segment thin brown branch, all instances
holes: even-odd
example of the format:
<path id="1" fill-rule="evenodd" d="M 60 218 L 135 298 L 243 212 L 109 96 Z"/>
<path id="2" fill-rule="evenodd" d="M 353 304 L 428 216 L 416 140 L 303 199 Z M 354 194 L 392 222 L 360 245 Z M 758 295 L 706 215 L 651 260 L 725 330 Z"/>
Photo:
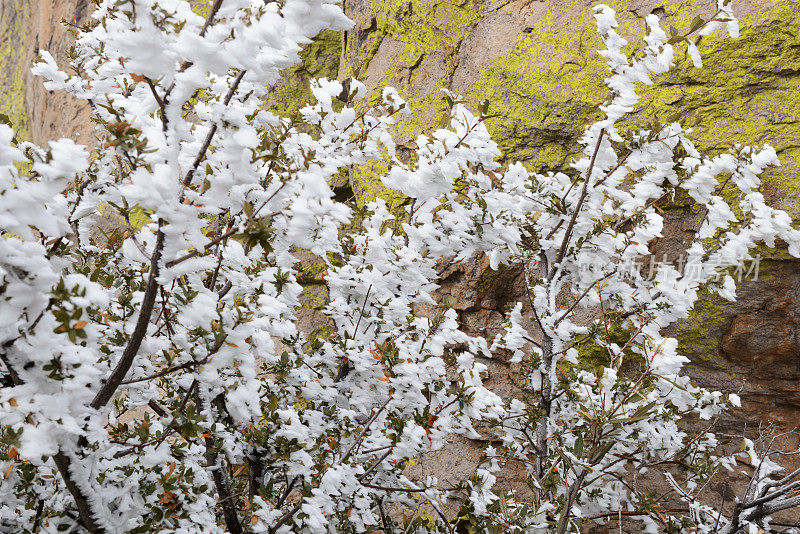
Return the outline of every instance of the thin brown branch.
<path id="1" fill-rule="evenodd" d="M 613 272 L 606 274 L 603 278 L 597 279 L 589 286 L 586 289 L 572 304 L 559 318 L 554 321 L 554 327 L 556 326 L 571 313 L 573 309 L 577 306 L 595 285 L 611 276 L 616 273 Z"/>
<path id="2" fill-rule="evenodd" d="M 200 361 L 189 361 L 179 365 L 170 367 L 161 371 L 141 378 L 126 380 L 121 382 L 121 385 L 127 385 L 151 380 L 159 378 L 180 370 L 186 369 L 200 365 L 206 362 L 207 358 Z"/>
<path id="3" fill-rule="evenodd" d="M 158 105 L 161 112 L 162 127 L 162 131 L 166 133 L 168 126 L 168 120 L 167 115 L 166 104 L 165 100 L 160 97 L 155 86 L 152 81 L 149 77 L 144 77 L 147 84 L 150 89 L 152 94 Z"/>
<path id="4" fill-rule="evenodd" d="M 344 454 L 338 464 L 342 464 L 347 461 L 366 434 L 371 424 L 376 420 L 379 415 L 386 407 L 392 399 L 391 395 L 386 401 L 370 418 L 365 425 L 362 431 L 353 443 Z"/>
<path id="5" fill-rule="evenodd" d="M 166 262 L 165 265 L 168 269 L 187 260 L 195 257 L 202 253 L 204 253 L 213 246 L 240 231 L 239 226 L 235 226 L 223 234 L 214 239 L 213 239 L 200 250 L 196 250 L 188 253 L 176 259 Z"/>
<path id="6" fill-rule="evenodd" d="M 92 408 L 99 409 L 106 405 L 121 384 L 129 370 L 138 352 L 149 325 L 159 285 L 157 279 L 160 269 L 159 264 L 164 244 L 165 236 L 160 227 L 157 234 L 155 248 L 151 260 L 150 273 L 144 294 L 139 315 L 133 332 L 116 367 L 90 404 Z"/>
<path id="7" fill-rule="evenodd" d="M 568 225 L 558 254 L 554 266 L 562 261 L 565 255 L 577 217 L 581 209 L 587 195 L 590 182 L 597 155 L 599 151 L 603 137 L 605 133 L 605 129 L 601 129 L 598 135 L 597 141 L 587 170 L 584 185 L 580 196 L 574 209 Z"/>
<path id="8" fill-rule="evenodd" d="M 648 515 L 652 512 L 648 511 L 628 511 L 616 510 L 618 511 L 607 512 L 584 516 L 583 519 L 590 520 L 611 518 L 620 516 L 627 517 L 631 517 Z M 691 510 L 687 508 L 668 508 L 666 509 L 659 509 L 660 512 L 669 513 L 687 513 Z"/>
<path id="9" fill-rule="evenodd" d="M 203 160 L 209 148 L 218 127 L 217 123 L 212 125 L 207 135 L 201 148 L 187 173 L 182 181 L 184 186 L 187 187 L 191 184 L 193 178 L 200 164 Z M 223 101 L 225 107 L 229 104 L 245 74 L 247 70 L 241 70 L 238 74 L 231 86 Z"/>
<path id="10" fill-rule="evenodd" d="M 360 481 L 366 479 L 367 476 L 373 471 L 393 452 L 393 448 L 388 449 L 379 459 L 375 460 L 373 464 L 361 475 L 358 478 Z"/>
<path id="11" fill-rule="evenodd" d="M 269 530 L 269 534 L 273 534 L 282 526 L 294 516 L 300 509 L 303 502 L 301 498 L 296 505 L 279 519 Z"/>
<path id="12" fill-rule="evenodd" d="M 213 23 L 217 13 L 222 5 L 223 0 L 215 0 L 215 1 L 211 8 L 202 28 L 200 32 L 200 36 L 203 37 L 208 29 Z"/>
<path id="13" fill-rule="evenodd" d="M 386 487 L 368 483 L 362 482 L 360 484 L 368 488 L 391 492 L 421 493 L 427 491 L 428 488 L 410 488 L 390 487 Z M 446 492 L 453 491 L 460 489 L 455 487 L 437 490 L 440 491 Z"/>

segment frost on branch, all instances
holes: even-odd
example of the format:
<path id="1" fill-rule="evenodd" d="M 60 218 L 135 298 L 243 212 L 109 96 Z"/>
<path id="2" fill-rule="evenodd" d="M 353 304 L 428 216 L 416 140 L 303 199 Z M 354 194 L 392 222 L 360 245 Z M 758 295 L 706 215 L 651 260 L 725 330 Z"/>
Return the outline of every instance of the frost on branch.
<path id="1" fill-rule="evenodd" d="M 735 35 L 737 26 L 729 6 L 721 1 L 713 20 L 694 22 L 687 34 L 668 37 L 652 14 L 643 52 L 632 58 L 622 51 L 628 42 L 616 33 L 615 12 L 605 5 L 595 7 L 598 28 L 606 48 L 599 53 L 608 61 L 610 98 L 601 107 L 606 116 L 586 129 L 583 139 L 584 157 L 572 164 L 573 172 L 531 176 L 529 197 L 537 199 L 536 215 L 527 227 L 530 246 L 514 259 L 524 265 L 529 299 L 524 304 L 531 321 L 522 321 L 519 303 L 493 346 L 513 349 L 527 379 L 528 402 L 511 401 L 499 430 L 504 436 L 503 448 L 489 457 L 494 462 L 521 462 L 527 466 L 528 482 L 537 491 L 535 504 L 510 503 L 511 495 L 475 518 L 492 525 L 502 521 L 526 522 L 530 532 L 580 532 L 581 523 L 626 517 L 639 521 L 645 531 L 731 532 L 769 519 L 767 511 L 728 523 L 722 511 L 710 507 L 699 495 L 710 479 L 733 469 L 736 457 L 725 454 L 712 426 L 727 405 L 725 395 L 697 387 L 680 371 L 688 359 L 679 353 L 676 339 L 662 335 L 664 328 L 687 316 L 705 287 L 732 301 L 736 288 L 730 272 L 748 258 L 760 242 L 773 247 L 780 238 L 795 257 L 800 253 L 800 236 L 786 213 L 767 206 L 759 189 L 759 176 L 766 167 L 779 164 L 774 149 L 735 146 L 731 152 L 714 157 L 701 156 L 682 127 L 673 123 L 652 131 L 623 131 L 617 124 L 637 107 L 637 84 L 652 84 L 651 75 L 667 72 L 673 64 L 676 44 L 687 40 L 693 58 L 697 53 L 691 34 L 705 35 L 722 26 Z M 700 207 L 696 239 L 688 246 L 685 269 L 661 262 L 654 273 L 641 272 L 651 253 L 648 243 L 660 236 L 664 222 L 659 207 L 685 194 Z M 665 472 L 656 494 L 647 481 L 660 472 Z M 738 404 L 738 397 L 730 395 L 730 404 Z"/>
<path id="2" fill-rule="evenodd" d="M 316 101 L 285 117 L 271 112 L 268 90 L 321 28 L 346 29 L 352 24 L 333 2 L 290 0 L 277 5 L 245 0 L 215 1 L 205 19 L 180 0 L 102 0 L 78 36 L 68 75 L 46 51 L 33 69 L 51 90 L 64 90 L 90 103 L 97 123 L 97 144 L 84 149 L 65 139 L 41 147 L 14 141 L 11 129 L 0 125 L 0 354 L 2 358 L 0 526 L 11 531 L 163 532 L 283 532 L 452 531 L 452 522 L 527 532 L 577 532 L 582 517 L 601 519 L 611 512 L 631 512 L 652 531 L 658 524 L 707 532 L 765 520 L 744 508 L 728 522 L 695 497 L 698 486 L 734 459 L 721 453 L 714 433 L 689 434 L 680 423 L 685 416 L 711 422 L 727 407 L 725 395 L 696 387 L 680 371 L 686 360 L 661 329 L 686 316 L 704 286 L 733 299 L 735 286 L 718 271 L 738 264 L 759 243 L 786 242 L 797 255 L 798 235 L 787 214 L 768 207 L 759 191 L 758 174 L 778 161 L 773 149 L 740 147 L 713 159 L 699 154 L 679 124 L 644 132 L 621 132 L 615 125 L 637 105 L 636 85 L 672 66 L 674 44 L 651 17 L 642 57 L 627 58 L 610 8 L 595 9 L 611 72 L 604 119 L 587 128 L 572 174 L 531 175 L 520 163 L 501 168 L 499 151 L 485 127 L 486 108 L 476 115 L 448 91 L 448 125 L 416 140 L 417 149 L 406 163 L 396 158 L 391 128 L 408 106 L 390 87 L 370 108 L 362 83 L 315 80 L 310 88 Z M 440 266 L 476 255 L 488 254 L 492 267 L 516 261 L 525 267 L 530 298 L 509 311 L 507 329 L 491 343 L 460 331 L 455 311 L 435 300 Z M 662 231 L 657 206 L 682 190 L 703 208 L 698 237 L 687 253 L 700 267 L 692 277 L 665 265 L 653 280 L 625 266 L 649 254 L 648 243 Z M 414 477 L 407 467 L 454 435 L 478 438 L 488 423 L 500 441 L 468 480 L 446 487 L 432 476 Z M 330 185 L 354 167 L 382 158 L 389 164 L 382 183 L 408 198 L 404 212 L 377 200 L 359 206 L 336 200 Z M 324 263 L 327 325 L 310 337 L 299 329 L 301 255 L 310 253 Z M 503 348 L 524 368 L 529 397 L 504 401 L 483 386 L 486 369 L 477 359 Z M 658 465 L 670 465 L 667 482 L 685 512 L 659 514 L 634 491 L 638 475 Z M 495 488 L 497 469 L 511 461 L 525 464 L 538 501 L 522 504 Z M 713 20 L 694 25 L 686 36 L 736 24 L 728 7 L 722 3 Z M 402 509 L 433 509 L 434 518 L 401 526 Z M 442 504 L 449 498 L 461 506 L 460 518 L 446 518 Z M 580 354 L 589 344 L 603 355 L 591 362 Z M 773 494 L 758 472 L 759 499 Z M 594 322 L 577 321 L 579 308 L 594 313 Z M 562 295 L 572 295 L 574 304 L 560 305 Z"/>

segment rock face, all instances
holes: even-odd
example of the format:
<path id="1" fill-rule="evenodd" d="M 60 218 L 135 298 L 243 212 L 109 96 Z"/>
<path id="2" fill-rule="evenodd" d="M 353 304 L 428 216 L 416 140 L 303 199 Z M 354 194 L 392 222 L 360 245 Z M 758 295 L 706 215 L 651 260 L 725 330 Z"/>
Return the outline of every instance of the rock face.
<path id="1" fill-rule="evenodd" d="M 796 427 L 800 421 L 800 337 L 800 271 L 796 262 L 783 261 L 770 263 L 765 270 L 759 273 L 759 280 L 751 281 L 740 289 L 738 301 L 725 307 L 724 320 L 707 332 L 708 336 L 719 340 L 718 357 L 710 359 L 702 368 L 715 377 L 723 387 L 729 383 L 729 388 L 742 387 L 749 414 L 761 417 L 765 416 L 788 429 Z"/>
<path id="2" fill-rule="evenodd" d="M 606 97 L 601 81 L 606 75 L 603 60 L 593 51 L 600 47 L 589 0 L 547 1 L 515 0 L 347 0 L 344 7 L 356 26 L 342 35 L 326 33 L 306 55 L 305 64 L 290 73 L 298 81 L 313 76 L 358 76 L 375 95 L 385 85 L 395 85 L 412 104 L 413 114 L 399 129 L 400 144 L 411 148 L 417 133 L 433 129 L 446 109 L 439 90 L 443 86 L 463 95 L 475 108 L 481 99 L 490 100 L 490 128 L 508 159 L 520 160 L 536 171 L 562 169 L 577 152 L 576 138 L 596 116 L 596 105 Z M 679 57 L 681 65 L 646 92 L 634 122 L 644 124 L 682 112 L 682 123 L 693 128 L 697 145 L 707 153 L 722 150 L 733 143 L 774 145 L 784 165 L 765 176 L 765 193 L 772 203 L 800 215 L 800 1 L 738 0 L 733 4 L 741 22 L 741 37 L 705 39 L 701 46 L 706 68 L 697 71 Z M 788 429 L 800 425 L 800 266 L 780 252 L 764 253 L 757 280 L 745 280 L 735 304 L 704 295 L 693 318 L 674 331 L 692 361 L 692 373 L 702 384 L 729 391 L 742 390 L 744 409 L 740 421 L 726 422 L 733 427 L 744 421 L 771 420 Z M 24 137 L 40 143 L 54 137 L 82 132 L 84 143 L 91 128 L 85 106 L 63 95 L 49 94 L 27 71 L 39 48 L 49 49 L 63 66 L 69 45 L 68 31 L 57 22 L 81 19 L 89 10 L 89 0 L 3 0 L 0 4 L 0 112 L 8 116 Z M 492 273 L 483 261 L 474 260 L 445 271 L 441 294 L 453 296 L 462 324 L 471 334 L 495 334 L 505 306 L 523 297 L 520 272 L 512 268 Z M 715 0 L 606 0 L 619 14 L 622 33 L 635 43 L 644 30 L 643 18 L 652 12 L 682 30 L 698 14 L 709 16 Z M 692 211 L 676 204 L 667 211 L 668 228 L 652 252 L 676 257 L 695 229 Z M 498 392 L 513 395 L 513 372 L 501 362 L 492 362 L 490 381 Z M 382 194 L 375 176 L 363 171 L 350 184 L 361 198 Z M 286 85 L 275 90 L 282 107 L 293 107 L 309 93 Z M 309 276 L 315 292 L 308 297 L 308 325 L 319 319 L 314 311 L 325 299 L 315 276 Z M 453 458 L 430 459 L 444 472 L 453 472 Z"/>
<path id="3" fill-rule="evenodd" d="M 44 143 L 49 140 L 64 136 L 75 138 L 80 142 L 88 143 L 91 130 L 87 105 L 64 94 L 49 92 L 42 87 L 41 81 L 34 78 L 29 69 L 35 60 L 39 50 L 49 50 L 60 64 L 66 66 L 71 39 L 67 24 L 73 24 L 84 19 L 90 12 L 90 0 L 3 0 L 0 4 L 0 112 L 8 116 L 15 128 L 23 136 L 36 143 Z"/>

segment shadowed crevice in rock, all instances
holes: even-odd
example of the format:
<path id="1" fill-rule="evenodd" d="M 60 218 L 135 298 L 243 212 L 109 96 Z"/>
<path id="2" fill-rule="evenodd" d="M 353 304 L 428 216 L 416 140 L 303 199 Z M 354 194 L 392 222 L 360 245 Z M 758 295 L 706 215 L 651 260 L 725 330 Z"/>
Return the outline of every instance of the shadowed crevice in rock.
<path id="1" fill-rule="evenodd" d="M 502 327 L 503 315 L 512 306 L 525 297 L 523 269 L 520 265 L 503 266 L 497 271 L 492 270 L 486 257 L 472 257 L 446 269 L 440 281 L 441 287 L 437 292 L 441 299 L 448 299 L 448 303 L 452 303 L 451 307 L 457 311 L 460 324 L 465 331 L 471 335 L 481 335 L 485 337 L 492 337 L 498 333 Z"/>

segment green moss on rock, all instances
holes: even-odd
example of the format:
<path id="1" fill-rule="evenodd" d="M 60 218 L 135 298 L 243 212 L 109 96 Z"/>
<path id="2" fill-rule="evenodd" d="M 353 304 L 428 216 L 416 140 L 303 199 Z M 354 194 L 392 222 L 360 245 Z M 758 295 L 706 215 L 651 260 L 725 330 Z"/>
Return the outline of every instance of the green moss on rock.
<path id="1" fill-rule="evenodd" d="M 784 163 L 783 169 L 766 173 L 765 182 L 768 195 L 788 208 L 795 209 L 800 191 L 797 172 L 800 161 L 800 145 L 796 133 L 800 112 L 800 67 L 800 47 L 795 46 L 800 22 L 797 2 L 780 2 L 771 10 L 755 10 L 741 19 L 741 35 L 737 40 L 721 35 L 704 39 L 699 45 L 706 66 L 702 69 L 694 68 L 680 47 L 675 59 L 678 65 L 668 76 L 655 79 L 656 85 L 641 90 L 643 100 L 628 127 L 643 127 L 655 118 L 663 120 L 682 112 L 682 123 L 694 129 L 692 137 L 702 150 L 712 153 L 727 149 L 733 144 L 770 144 L 776 148 Z M 562 169 L 578 151 L 576 141 L 586 125 L 600 117 L 595 106 L 606 98 L 607 92 L 602 82 L 607 73 L 604 61 L 595 51 L 601 47 L 589 6 L 578 1 L 554 4 L 548 14 L 519 37 L 514 50 L 485 68 L 468 94 L 473 102 L 489 98 L 492 112 L 499 116 L 490 122 L 491 129 L 507 158 L 523 161 L 536 171 Z M 687 29 L 694 14 L 706 4 L 698 1 L 665 4 L 667 21 L 682 30 Z M 611 6 L 619 12 L 620 30 L 637 47 L 644 30 L 642 21 L 622 2 L 613 2 Z"/>
<path id="2" fill-rule="evenodd" d="M 595 107 L 605 98 L 606 93 L 602 85 L 605 67 L 600 57 L 592 57 L 591 51 L 599 47 L 600 42 L 593 28 L 590 8 L 578 10 L 578 19 L 573 18 L 576 2 L 554 4 L 546 16 L 539 20 L 518 37 L 514 49 L 486 67 L 468 93 L 468 99 L 474 103 L 487 99 L 490 103 L 490 113 L 497 116 L 487 122 L 506 159 L 524 161 L 532 170 L 541 171 L 563 168 L 578 151 L 576 141 L 586 125 L 600 117 Z M 571 28 L 564 26 L 568 18 Z"/>
<path id="3" fill-rule="evenodd" d="M 714 332 L 720 332 L 726 320 L 726 311 L 729 303 L 720 297 L 704 291 L 700 296 L 695 307 L 691 312 L 689 320 L 680 325 L 676 335 L 679 345 L 679 350 L 685 354 L 691 354 L 703 360 L 708 360 L 718 353 L 721 344 L 720 337 L 712 334 Z"/>

